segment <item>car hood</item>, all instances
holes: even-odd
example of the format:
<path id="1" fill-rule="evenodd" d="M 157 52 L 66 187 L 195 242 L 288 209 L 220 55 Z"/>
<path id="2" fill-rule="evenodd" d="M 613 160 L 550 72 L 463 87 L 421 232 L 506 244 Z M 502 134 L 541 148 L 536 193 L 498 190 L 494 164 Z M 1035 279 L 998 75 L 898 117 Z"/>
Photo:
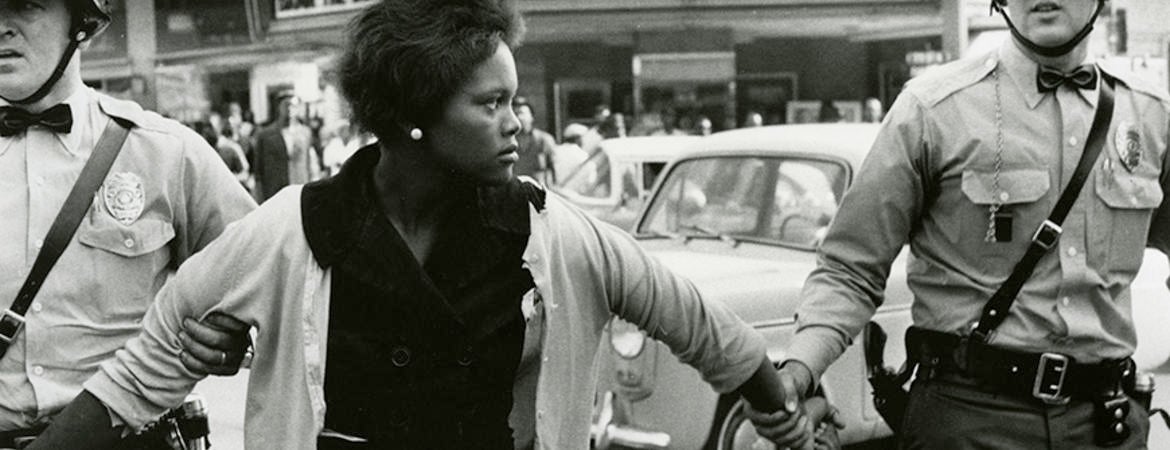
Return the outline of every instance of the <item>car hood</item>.
<path id="1" fill-rule="evenodd" d="M 769 323 L 793 319 L 801 288 L 810 271 L 816 266 L 814 253 L 752 244 L 742 244 L 735 249 L 725 242 L 710 243 L 696 243 L 661 246 L 647 245 L 649 252 L 671 269 L 691 280 L 701 292 L 705 300 L 721 302 L 746 321 L 754 324 Z"/>

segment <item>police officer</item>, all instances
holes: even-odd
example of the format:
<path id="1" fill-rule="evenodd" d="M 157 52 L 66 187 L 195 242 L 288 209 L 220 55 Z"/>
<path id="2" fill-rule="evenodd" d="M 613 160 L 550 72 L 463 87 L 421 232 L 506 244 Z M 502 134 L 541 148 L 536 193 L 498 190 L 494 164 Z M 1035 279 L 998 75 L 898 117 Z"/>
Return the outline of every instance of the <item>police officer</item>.
<path id="1" fill-rule="evenodd" d="M 218 235 L 226 225 L 256 207 L 204 140 L 179 124 L 141 109 L 137 104 L 101 95 L 82 84 L 78 47 L 85 47 L 111 20 L 103 0 L 0 0 L 0 212 L 0 301 L 5 306 L 16 296 L 45 241 L 47 232 L 105 128 L 115 118 L 131 125 L 127 139 L 73 236 L 28 309 L 23 327 L 0 362 L 0 448 L 12 447 L 26 435 L 34 434 L 83 389 L 81 384 L 98 370 L 99 364 L 140 330 L 140 322 L 158 289 L 179 264 Z M 249 340 L 242 324 L 218 315 L 201 322 L 187 321 L 184 362 L 190 370 L 204 373 L 235 374 Z"/>
<path id="2" fill-rule="evenodd" d="M 1170 252 L 1170 158 L 1167 154 L 1170 103 L 1166 94 L 1124 74 L 1087 62 L 1087 36 L 1105 0 L 996 0 L 992 7 L 1006 19 L 1013 35 L 994 53 L 950 63 L 911 81 L 894 103 L 874 145 L 822 244 L 818 265 L 805 284 L 796 333 L 780 375 L 805 393 L 850 343 L 881 303 L 892 263 L 908 242 L 907 281 L 914 295 L 912 331 L 907 333 L 912 362 L 919 365 L 899 436 L 904 448 L 1076 448 L 1113 446 L 1145 448 L 1148 414 L 1126 398 L 1133 372 L 1131 357 L 1136 344 L 1129 289 L 1147 246 Z M 1068 185 L 1086 145 L 1105 88 L 1112 92 L 1114 105 L 1102 149 L 1059 232 L 1050 228 L 1045 235 L 1058 237 L 1023 285 L 1009 310 L 987 313 L 1001 323 L 987 334 L 972 334 L 991 295 L 1003 284 Z M 785 416 L 755 417 L 764 435 L 780 433 Z"/>

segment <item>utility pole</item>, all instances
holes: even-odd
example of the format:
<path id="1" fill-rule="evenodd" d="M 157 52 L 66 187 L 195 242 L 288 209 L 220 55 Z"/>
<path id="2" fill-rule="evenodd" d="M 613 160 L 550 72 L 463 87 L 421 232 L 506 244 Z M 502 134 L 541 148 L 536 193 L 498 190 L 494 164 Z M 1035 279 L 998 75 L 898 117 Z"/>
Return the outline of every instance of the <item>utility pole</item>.
<path id="1" fill-rule="evenodd" d="M 968 46 L 969 34 L 969 25 L 965 5 L 967 0 L 940 0 L 940 12 L 943 24 L 942 33 L 942 48 L 947 60 L 953 60 L 961 58 Z"/>
<path id="2" fill-rule="evenodd" d="M 126 25 L 126 42 L 127 54 L 130 62 L 134 100 L 146 109 L 153 110 L 157 107 L 158 99 L 158 94 L 156 90 L 155 69 L 157 50 L 157 30 L 155 4 L 155 0 L 127 0 L 124 4 L 127 11 L 125 15 Z"/>

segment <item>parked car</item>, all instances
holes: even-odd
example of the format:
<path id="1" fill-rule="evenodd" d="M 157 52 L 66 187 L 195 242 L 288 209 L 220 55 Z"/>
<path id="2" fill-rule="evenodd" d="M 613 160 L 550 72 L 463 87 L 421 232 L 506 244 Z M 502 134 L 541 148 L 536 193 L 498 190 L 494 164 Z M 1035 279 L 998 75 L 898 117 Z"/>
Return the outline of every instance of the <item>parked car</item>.
<path id="1" fill-rule="evenodd" d="M 649 136 L 607 139 L 594 149 L 589 158 L 552 189 L 597 218 L 628 230 L 634 222 L 657 177 L 671 160 L 700 138 L 692 136 Z"/>
<path id="2" fill-rule="evenodd" d="M 853 176 L 876 136 L 877 125 L 845 124 L 775 126 L 728 131 L 704 138 L 667 168 L 633 231 L 640 244 L 672 269 L 692 279 L 706 300 L 723 303 L 766 337 L 770 358 L 781 362 L 795 329 L 794 315 L 803 282 L 815 265 L 815 250 Z M 630 324 L 616 320 L 610 324 L 609 347 L 603 349 L 594 435 L 596 447 L 614 444 L 641 448 L 720 449 L 756 448 L 758 438 L 742 413 L 742 403 L 735 398 L 716 394 L 693 369 L 680 363 L 664 345 L 650 339 Z M 824 393 L 841 410 L 847 426 L 840 434 L 845 443 L 868 441 L 891 434 L 872 406 L 862 353 L 856 344 L 826 373 L 822 381 Z M 896 261 L 885 302 L 874 317 L 891 335 L 885 352 L 887 361 L 905 360 L 901 336 L 910 323 L 910 294 L 905 282 L 904 263 Z"/>
<path id="3" fill-rule="evenodd" d="M 669 267 L 690 278 L 708 301 L 723 303 L 766 337 L 770 359 L 781 362 L 795 330 L 795 310 L 804 280 L 816 264 L 815 249 L 878 130 L 876 125 L 848 124 L 782 125 L 730 131 L 706 137 L 667 167 L 633 231 L 640 244 Z M 681 364 L 664 345 L 649 339 L 633 325 L 614 319 L 601 358 L 593 434 L 595 448 L 643 448 L 714 449 L 772 448 L 761 442 L 743 413 L 740 399 L 716 394 L 691 367 Z M 867 442 L 892 435 L 873 407 L 860 336 L 821 379 L 824 395 L 839 408 L 847 426 L 839 433 L 844 444 Z M 1140 368 L 1166 370 L 1170 356 L 1170 329 L 1159 324 L 1170 320 L 1166 280 L 1166 257 L 1151 250 L 1132 290 L 1139 341 L 1144 343 L 1135 356 Z M 905 362 L 903 335 L 910 322 L 911 293 L 905 283 L 905 251 L 893 264 L 883 303 L 873 318 L 889 333 L 884 355 L 887 365 Z"/>

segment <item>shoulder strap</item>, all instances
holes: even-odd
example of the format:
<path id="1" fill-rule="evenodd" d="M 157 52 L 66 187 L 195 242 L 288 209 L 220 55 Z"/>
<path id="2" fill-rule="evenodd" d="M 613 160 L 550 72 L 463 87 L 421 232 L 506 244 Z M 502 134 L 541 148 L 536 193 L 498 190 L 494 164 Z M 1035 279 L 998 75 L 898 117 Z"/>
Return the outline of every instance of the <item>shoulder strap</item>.
<path id="1" fill-rule="evenodd" d="M 1032 273 L 1036 265 L 1044 254 L 1056 245 L 1062 231 L 1061 225 L 1078 196 L 1104 145 L 1112 118 L 1114 107 L 1114 89 L 1115 79 L 1099 70 L 1102 77 L 1098 105 L 1085 147 L 1071 179 L 1048 218 L 1036 231 L 1025 254 L 1015 266 L 1009 277 L 992 296 L 982 310 L 982 315 L 972 333 L 972 339 L 987 343 L 992 331 L 1004 321 L 1019 291 Z"/>
<path id="2" fill-rule="evenodd" d="M 72 239 L 73 235 L 93 201 L 93 195 L 105 178 L 113 162 L 119 153 L 128 134 L 131 124 L 112 116 L 110 121 L 50 228 L 43 245 L 35 261 L 16 298 L 8 310 L 0 313 L 0 358 L 4 354 L 23 326 L 25 314 L 48 274 Z"/>

